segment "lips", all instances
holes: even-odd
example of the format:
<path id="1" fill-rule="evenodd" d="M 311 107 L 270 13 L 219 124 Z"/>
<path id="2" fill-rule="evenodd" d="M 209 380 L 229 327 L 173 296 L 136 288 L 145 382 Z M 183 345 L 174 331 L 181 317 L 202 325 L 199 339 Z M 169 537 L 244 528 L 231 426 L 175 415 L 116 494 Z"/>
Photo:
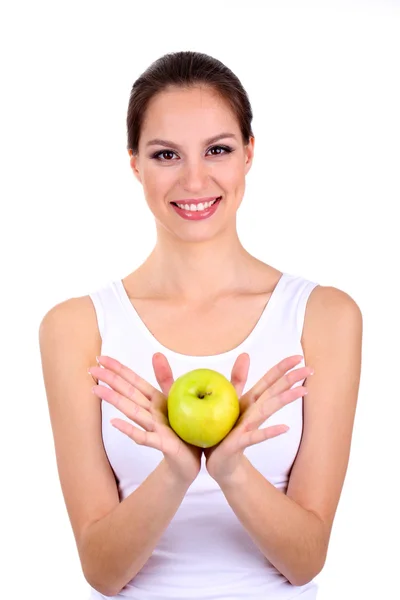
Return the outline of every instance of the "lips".
<path id="1" fill-rule="evenodd" d="M 213 201 L 217 199 L 219 199 L 223 196 L 215 196 L 213 197 L 208 197 L 197 199 L 187 199 L 179 200 L 171 202 L 169 203 L 176 205 L 176 206 L 179 204 L 188 205 L 190 206 L 191 204 L 198 205 L 198 204 Z"/>
<path id="2" fill-rule="evenodd" d="M 208 208 L 204 208 L 200 210 L 192 210 L 179 207 L 176 203 L 173 202 L 171 203 L 174 211 L 182 218 L 186 220 L 194 221 L 198 221 L 207 219 L 211 217 L 217 210 L 222 201 L 222 196 L 218 196 L 220 197 L 215 198 Z"/>

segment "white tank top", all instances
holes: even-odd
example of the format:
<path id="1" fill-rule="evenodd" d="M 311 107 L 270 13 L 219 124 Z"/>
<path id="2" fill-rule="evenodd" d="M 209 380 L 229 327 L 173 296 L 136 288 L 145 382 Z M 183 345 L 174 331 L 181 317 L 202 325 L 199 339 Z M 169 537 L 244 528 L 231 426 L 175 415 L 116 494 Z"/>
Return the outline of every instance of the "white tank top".
<path id="1" fill-rule="evenodd" d="M 192 599 L 201 600 L 286 600 L 295 598 L 315 600 L 318 587 L 314 580 L 303 586 L 294 586 L 265 558 L 231 508 L 218 485 L 207 472 L 203 454 L 201 469 L 196 479 L 188 489 L 184 499 L 145 565 L 115 598 L 142 600 Z M 301 339 L 307 301 L 311 292 L 319 284 L 294 275 L 283 273 L 257 323 L 246 339 L 235 348 L 221 354 L 209 356 L 193 356 L 180 354 L 162 345 L 153 335 L 136 312 L 120 280 L 113 281 L 90 294 L 96 311 L 99 330 L 102 340 L 101 354 L 111 356 L 126 365 L 160 390 L 152 365 L 152 355 L 160 351 L 167 357 L 175 379 L 187 371 L 197 368 L 208 368 L 220 371 L 229 381 L 234 362 L 240 353 L 247 352 L 250 357 L 249 374 L 243 393 L 252 387 L 269 369 L 284 358 L 293 355 L 303 355 Z M 244 454 L 261 474 L 280 491 L 286 492 L 290 472 L 301 442 L 303 421 L 303 399 L 299 398 L 272 415 L 260 428 L 280 423 L 290 426 L 289 432 L 245 449 Z M 110 419 L 117 417 L 130 421 L 125 415 L 105 401 L 101 401 L 103 442 L 108 459 L 116 477 L 121 501 L 137 489 L 164 457 L 157 449 L 138 445 L 111 425 Z M 91 600 L 106 598 L 91 587 Z M 294 368 L 305 366 L 303 361 Z"/>

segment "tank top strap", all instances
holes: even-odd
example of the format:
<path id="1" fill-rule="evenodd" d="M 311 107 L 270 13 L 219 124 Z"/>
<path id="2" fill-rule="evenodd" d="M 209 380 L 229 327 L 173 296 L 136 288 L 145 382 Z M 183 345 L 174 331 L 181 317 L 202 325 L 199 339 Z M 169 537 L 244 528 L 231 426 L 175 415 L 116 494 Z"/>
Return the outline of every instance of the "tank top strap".
<path id="1" fill-rule="evenodd" d="M 274 333 L 277 337 L 282 336 L 285 332 L 294 339 L 300 340 L 302 335 L 306 308 L 309 297 L 313 289 L 319 285 L 317 282 L 309 280 L 297 275 L 289 273 L 285 273 L 285 277 L 275 295 L 273 321 L 271 325 Z"/>
<path id="2" fill-rule="evenodd" d="M 306 308 L 311 293 L 314 289 L 320 285 L 319 283 L 312 281 L 300 278 L 300 281 L 298 285 L 297 296 L 297 318 L 296 322 L 297 330 L 300 340 L 303 332 Z"/>
<path id="3" fill-rule="evenodd" d="M 121 326 L 121 314 L 123 317 L 123 312 L 119 295 L 116 292 L 115 286 L 113 281 L 108 281 L 99 288 L 90 292 L 89 294 L 94 306 L 96 314 L 98 327 L 101 338 L 104 341 L 108 331 L 112 331 Z"/>

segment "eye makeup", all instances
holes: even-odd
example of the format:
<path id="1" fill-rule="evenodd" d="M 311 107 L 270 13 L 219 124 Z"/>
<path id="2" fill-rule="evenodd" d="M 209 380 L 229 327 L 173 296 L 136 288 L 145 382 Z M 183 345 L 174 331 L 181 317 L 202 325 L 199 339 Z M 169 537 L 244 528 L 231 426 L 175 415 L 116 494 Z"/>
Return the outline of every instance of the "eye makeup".
<path id="1" fill-rule="evenodd" d="M 211 147 L 208 151 L 216 149 L 221 149 L 225 152 L 221 153 L 214 154 L 211 156 L 217 157 L 232 153 L 234 150 L 232 147 L 223 145 L 215 145 Z M 161 162 L 170 162 L 170 159 L 161 159 L 160 157 L 164 154 L 168 153 L 173 154 L 177 154 L 171 149 L 164 149 L 162 150 L 152 154 L 150 158 L 153 159 L 159 160 Z"/>

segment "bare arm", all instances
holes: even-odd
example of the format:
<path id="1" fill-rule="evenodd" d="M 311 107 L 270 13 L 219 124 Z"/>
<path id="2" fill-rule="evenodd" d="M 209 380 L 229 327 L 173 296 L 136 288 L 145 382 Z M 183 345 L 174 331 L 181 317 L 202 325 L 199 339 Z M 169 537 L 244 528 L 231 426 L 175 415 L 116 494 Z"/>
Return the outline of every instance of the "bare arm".
<path id="1" fill-rule="evenodd" d="M 39 336 L 43 375 L 52 427 L 60 483 L 77 546 L 84 576 L 90 585 L 104 595 L 115 595 L 143 566 L 151 554 L 157 542 L 181 503 L 190 484 L 178 483 L 164 458 L 156 468 L 130 496 L 120 503 L 116 480 L 104 448 L 101 431 L 101 402 L 92 392 L 93 380 L 86 370 L 96 363 L 95 357 L 101 354 L 101 339 L 98 331 L 95 312 L 91 299 L 87 296 L 70 299 L 52 308 L 44 317 L 40 325 Z"/>
<path id="2" fill-rule="evenodd" d="M 309 300 L 304 329 L 304 356 L 306 364 L 315 369 L 315 373 L 307 382 L 308 393 L 303 402 L 304 424 L 301 444 L 292 468 L 286 494 L 280 492 L 256 470 L 245 456 L 234 474 L 219 483 L 230 505 L 256 544 L 272 564 L 295 586 L 305 585 L 323 569 L 326 560 L 330 536 L 348 464 L 361 370 L 362 332 L 362 316 L 359 307 L 347 294 L 335 288 L 321 286 L 314 290 Z"/>
<path id="3" fill-rule="evenodd" d="M 88 527 L 83 540 L 82 551 L 83 568 L 87 579 L 95 589 L 108 596 L 116 595 L 140 570 L 150 557 L 159 539 L 178 509 L 190 485 L 180 483 L 176 480 L 163 459 L 156 468 L 135 491 L 126 498 L 109 514 Z"/>
<path id="4" fill-rule="evenodd" d="M 327 550 L 326 530 L 323 521 L 277 489 L 243 456 L 242 461 L 232 477 L 219 484 L 230 506 L 266 558 L 295 586 L 303 586 L 322 570 Z"/>

